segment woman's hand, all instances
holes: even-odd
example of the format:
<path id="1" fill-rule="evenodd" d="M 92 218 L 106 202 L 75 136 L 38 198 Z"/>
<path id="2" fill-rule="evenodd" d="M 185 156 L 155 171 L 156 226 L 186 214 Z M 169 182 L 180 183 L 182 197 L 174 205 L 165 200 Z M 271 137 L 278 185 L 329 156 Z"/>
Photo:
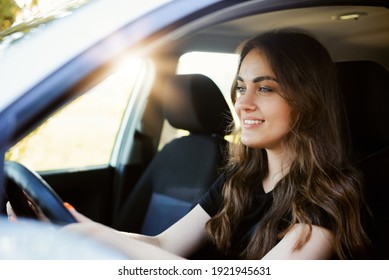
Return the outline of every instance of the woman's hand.
<path id="1" fill-rule="evenodd" d="M 93 221 L 75 210 L 71 205 L 65 203 L 64 206 L 71 212 L 78 222 L 64 226 L 61 230 L 67 231 L 89 237 L 104 243 L 118 251 L 123 253 L 132 259 L 182 259 L 182 258 L 163 249 L 159 245 L 158 238 L 154 237 L 122 232 Z"/>
<path id="2" fill-rule="evenodd" d="M 77 211 L 77 210 L 68 203 L 64 203 L 64 205 L 79 223 L 75 223 L 69 224 L 61 228 L 61 231 L 70 232 L 85 237 L 94 239 L 107 245 L 114 249 L 127 255 L 131 257 L 133 255 L 124 249 L 128 243 L 132 243 L 129 237 L 126 233 L 118 231 L 114 229 L 93 221 Z"/>
<path id="3" fill-rule="evenodd" d="M 30 208 L 31 208 L 35 215 L 38 220 L 45 222 L 50 222 L 50 221 L 41 210 L 39 207 L 34 206 L 34 205 L 31 201 L 27 200 L 28 203 Z M 8 201 L 7 200 L 6 206 L 6 210 L 8 218 L 9 221 L 13 222 L 17 222 L 18 218 L 15 212 L 12 207 L 11 203 Z"/>
<path id="4" fill-rule="evenodd" d="M 12 222 L 16 222 L 17 221 L 17 217 L 9 201 L 6 204 L 6 211 L 8 218 L 8 220 Z"/>
<path id="5" fill-rule="evenodd" d="M 98 239 L 105 239 L 105 235 L 119 234 L 120 232 L 108 227 L 93 221 L 75 210 L 75 208 L 68 203 L 65 202 L 64 205 L 68 210 L 74 217 L 78 222 L 64 226 L 62 229 L 63 230 L 90 236 L 94 237 Z"/>

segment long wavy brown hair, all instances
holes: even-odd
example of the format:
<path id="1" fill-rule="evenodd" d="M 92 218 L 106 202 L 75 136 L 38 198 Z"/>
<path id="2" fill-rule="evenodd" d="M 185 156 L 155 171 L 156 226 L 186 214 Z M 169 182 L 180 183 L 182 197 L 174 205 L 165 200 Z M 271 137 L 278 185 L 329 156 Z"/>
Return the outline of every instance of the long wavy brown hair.
<path id="1" fill-rule="evenodd" d="M 364 258 L 369 241 L 361 223 L 362 209 L 364 209 L 362 187 L 360 175 L 348 161 L 347 138 L 347 129 L 340 96 L 335 65 L 325 47 L 314 37 L 299 30 L 283 29 L 262 34 L 244 43 L 240 49 L 240 60 L 237 73 L 244 58 L 251 50 L 256 49 L 266 56 L 271 67 L 283 89 L 283 96 L 292 108 L 293 116 L 293 125 L 282 143 L 295 155 L 288 173 L 281 179 L 273 190 L 273 204 L 262 219 L 247 245 L 240 253 L 240 258 L 251 259 L 261 258 L 272 249 L 283 236 L 297 223 L 309 224 L 309 231 L 302 235 L 295 245 L 296 249 L 301 248 L 310 238 L 313 224 L 320 224 L 323 213 L 329 218 L 334 239 L 333 248 L 334 258 L 346 259 L 353 258 Z M 232 246 L 231 241 L 235 230 L 246 213 L 255 206 L 254 193 L 268 173 L 267 150 L 247 147 L 238 141 L 232 144 L 229 149 L 229 161 L 225 169 L 226 181 L 223 187 L 223 203 L 220 212 L 209 220 L 206 226 L 207 235 L 222 252 L 228 253 Z M 232 88 L 232 101 L 236 102 L 236 81 Z"/>

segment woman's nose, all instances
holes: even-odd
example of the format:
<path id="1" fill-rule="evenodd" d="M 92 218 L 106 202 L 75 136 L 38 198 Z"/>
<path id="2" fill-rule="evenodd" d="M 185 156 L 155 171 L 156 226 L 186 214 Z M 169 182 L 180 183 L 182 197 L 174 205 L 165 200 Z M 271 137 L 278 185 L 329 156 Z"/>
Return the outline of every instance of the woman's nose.
<path id="1" fill-rule="evenodd" d="M 246 91 L 246 93 L 240 96 L 237 100 L 235 104 L 235 108 L 236 110 L 251 111 L 256 109 L 257 107 L 254 98 L 256 96 L 248 91 Z"/>

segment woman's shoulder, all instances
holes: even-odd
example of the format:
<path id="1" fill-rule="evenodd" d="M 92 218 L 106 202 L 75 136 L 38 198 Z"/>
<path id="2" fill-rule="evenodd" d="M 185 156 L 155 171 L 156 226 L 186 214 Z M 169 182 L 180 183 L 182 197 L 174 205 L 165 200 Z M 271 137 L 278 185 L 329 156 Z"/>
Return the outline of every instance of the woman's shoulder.
<path id="1" fill-rule="evenodd" d="M 222 189 L 225 183 L 225 174 L 221 174 L 215 181 L 211 186 L 207 192 L 201 197 L 198 203 L 211 217 L 215 215 L 219 210 L 221 206 L 222 202 Z"/>

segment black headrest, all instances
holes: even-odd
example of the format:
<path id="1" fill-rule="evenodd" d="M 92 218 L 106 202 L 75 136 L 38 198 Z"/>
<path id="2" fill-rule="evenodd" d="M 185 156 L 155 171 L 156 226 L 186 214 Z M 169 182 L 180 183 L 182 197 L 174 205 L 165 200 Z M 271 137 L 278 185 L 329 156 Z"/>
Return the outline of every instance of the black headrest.
<path id="1" fill-rule="evenodd" d="M 339 79 L 344 98 L 345 106 L 351 134 L 351 138 L 355 155 L 355 160 L 359 160 L 383 149 L 389 145 L 389 127 L 388 123 L 389 119 L 389 73 L 383 66 L 371 61 L 351 61 L 347 62 L 338 62 L 337 64 L 339 75 Z"/>
<path id="2" fill-rule="evenodd" d="M 177 75 L 169 79 L 164 90 L 164 103 L 165 117 L 173 127 L 190 131 L 192 133 L 225 135 L 230 133 L 229 127 L 232 120 L 232 116 L 229 107 L 217 85 L 209 78 L 200 74 L 192 74 L 188 75 Z"/>

